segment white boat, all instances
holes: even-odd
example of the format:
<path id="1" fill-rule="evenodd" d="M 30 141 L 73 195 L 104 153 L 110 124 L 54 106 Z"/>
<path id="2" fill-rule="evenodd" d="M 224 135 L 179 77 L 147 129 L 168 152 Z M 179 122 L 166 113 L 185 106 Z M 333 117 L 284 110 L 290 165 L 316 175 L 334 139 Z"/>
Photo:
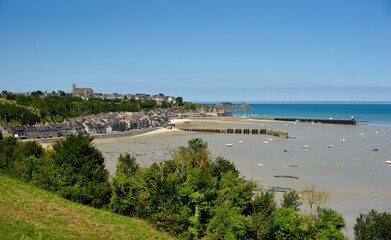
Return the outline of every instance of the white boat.
<path id="1" fill-rule="evenodd" d="M 387 160 L 386 159 L 385 164 L 391 164 L 391 160 Z"/>
<path id="2" fill-rule="evenodd" d="M 233 145 L 229 143 L 228 144 L 227 142 L 226 147 L 232 147 Z"/>
<path id="3" fill-rule="evenodd" d="M 241 140 L 238 141 L 239 144 L 243 144 L 243 141 Z"/>

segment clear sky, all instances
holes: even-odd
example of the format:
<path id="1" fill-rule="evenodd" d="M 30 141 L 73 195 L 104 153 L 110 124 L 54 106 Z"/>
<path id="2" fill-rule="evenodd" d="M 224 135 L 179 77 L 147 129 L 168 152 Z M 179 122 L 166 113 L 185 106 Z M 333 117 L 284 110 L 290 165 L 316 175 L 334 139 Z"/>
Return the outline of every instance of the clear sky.
<path id="1" fill-rule="evenodd" d="M 72 83 L 82 87 L 92 87 L 95 92 L 112 93 L 134 93 L 163 94 L 184 97 L 184 101 L 273 101 L 302 100 L 391 101 L 391 0 L 239 0 L 235 1 L 225 0 L 163 0 L 105 1 L 87 0 L 0 0 L 0 90 L 19 92 L 42 90 L 52 91 L 59 89 L 70 92 Z"/>

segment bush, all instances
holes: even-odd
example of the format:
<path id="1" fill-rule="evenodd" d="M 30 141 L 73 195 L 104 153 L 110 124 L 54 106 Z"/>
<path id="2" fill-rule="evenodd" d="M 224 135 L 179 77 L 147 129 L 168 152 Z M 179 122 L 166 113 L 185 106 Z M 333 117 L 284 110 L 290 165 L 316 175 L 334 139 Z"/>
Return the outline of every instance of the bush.
<path id="1" fill-rule="evenodd" d="M 354 233 L 357 240 L 371 239 L 374 240 L 387 239 L 391 239 L 391 213 L 387 212 L 378 213 L 378 212 L 372 209 L 369 213 L 365 214 L 361 214 L 357 217 L 355 226 L 354 227 Z"/>
<path id="2" fill-rule="evenodd" d="M 55 142 L 53 145 L 54 154 L 53 155 L 56 173 L 57 190 L 62 196 L 73 201 L 99 208 L 109 204 L 111 195 L 111 190 L 109 180 L 109 174 L 104 165 L 104 159 L 101 152 L 94 147 L 92 145 L 93 138 L 83 134 L 78 134 L 74 135 L 68 135 L 66 139 Z"/>

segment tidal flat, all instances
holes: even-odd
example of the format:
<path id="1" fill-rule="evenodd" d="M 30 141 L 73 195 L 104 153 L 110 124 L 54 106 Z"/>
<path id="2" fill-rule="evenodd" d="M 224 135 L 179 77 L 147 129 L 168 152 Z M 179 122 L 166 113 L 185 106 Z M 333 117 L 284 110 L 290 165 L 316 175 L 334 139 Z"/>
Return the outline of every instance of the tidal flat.
<path id="1" fill-rule="evenodd" d="M 95 145 L 103 154 L 106 160 L 106 168 L 114 175 L 117 159 L 120 154 L 129 153 L 135 156 L 140 165 L 147 166 L 153 163 L 171 159 L 171 154 L 174 149 L 180 146 L 187 146 L 187 142 L 193 138 L 201 138 L 208 143 L 209 149 L 212 157 L 221 156 L 235 163 L 240 173 L 248 179 L 255 181 L 261 186 L 268 189 L 281 190 L 289 188 L 301 191 L 313 185 L 319 190 L 330 193 L 330 200 L 323 206 L 332 208 L 343 214 L 347 225 L 345 232 L 348 238 L 353 238 L 353 227 L 359 213 L 365 213 L 373 209 L 380 211 L 391 211 L 391 166 L 383 162 L 391 159 L 391 126 L 359 125 L 344 125 L 301 123 L 270 121 L 238 118 L 240 119 L 192 120 L 177 122 L 177 126 L 214 128 L 272 128 L 288 130 L 289 138 L 282 138 L 265 135 L 212 133 L 186 132 L 175 129 L 169 130 L 162 130 L 156 134 L 145 134 L 129 137 L 122 137 L 110 139 L 95 139 Z M 276 193 L 278 198 L 282 193 Z"/>

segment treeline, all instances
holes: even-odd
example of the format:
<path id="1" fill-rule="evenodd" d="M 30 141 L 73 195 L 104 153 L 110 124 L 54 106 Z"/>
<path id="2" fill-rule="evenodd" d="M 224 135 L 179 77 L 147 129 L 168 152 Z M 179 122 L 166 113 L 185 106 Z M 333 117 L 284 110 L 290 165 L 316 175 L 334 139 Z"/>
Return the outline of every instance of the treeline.
<path id="1" fill-rule="evenodd" d="M 47 190 L 52 191 L 70 200 L 99 208 L 105 208 L 119 214 L 147 219 L 160 229 L 168 232 L 181 239 L 345 239 L 341 231 L 345 225 L 343 217 L 336 211 L 319 206 L 323 195 L 311 188 L 303 194 L 292 191 L 285 193 L 280 203 L 275 202 L 274 193 L 266 190 L 257 191 L 255 183 L 240 176 L 234 164 L 221 157 L 211 159 L 206 142 L 199 139 L 191 139 L 187 146 L 180 147 L 173 152 L 173 159 L 159 163 L 155 163 L 146 168 L 140 167 L 134 157 L 126 154 L 119 157 L 115 176 L 110 180 L 108 172 L 105 168 L 103 156 L 92 144 L 92 137 L 80 134 L 68 136 L 65 140 L 55 142 L 52 150 L 45 150 L 36 142 L 19 142 L 10 136 L 0 141 L 0 171 L 28 182 Z M 361 214 L 354 229 L 357 239 L 390 239 L 391 214 L 372 211 L 367 215 Z M 311 206 L 312 212 L 300 212 L 302 200 Z"/>
<path id="2" fill-rule="evenodd" d="M 40 122 L 40 117 L 36 114 L 23 107 L 17 106 L 13 104 L 4 103 L 0 103 L 0 123 L 10 123 L 14 125 L 32 125 L 37 123 Z"/>
<path id="3" fill-rule="evenodd" d="M 83 100 L 79 97 L 74 96 L 70 94 L 67 94 L 63 96 L 48 96 L 44 98 L 40 98 L 39 96 L 32 96 L 16 95 L 15 98 L 16 104 L 24 106 L 37 115 L 39 115 L 41 122 L 61 122 L 66 119 L 69 118 L 87 115 L 111 112 L 116 112 L 127 111 L 132 112 L 155 109 L 157 105 L 156 101 L 152 100 L 147 100 L 143 101 L 139 100 L 106 100 L 95 98 L 87 100 Z"/>
<path id="4" fill-rule="evenodd" d="M 301 204 L 299 194 L 294 191 L 286 193 L 282 202 L 278 205 L 275 201 L 273 192 L 264 190 L 255 195 L 256 183 L 247 180 L 241 176 L 233 163 L 221 157 L 211 160 L 206 143 L 199 139 L 191 139 L 186 147 L 180 147 L 173 152 L 173 160 L 156 163 L 145 169 L 141 169 L 138 165 L 135 158 L 128 155 L 120 156 L 116 174 L 112 181 L 113 196 L 109 207 L 113 212 L 148 219 L 157 227 L 166 231 L 182 239 L 196 239 L 200 238 L 213 239 L 344 239 L 341 229 L 345 226 L 344 220 L 341 215 L 332 210 L 319 207 L 312 213 L 301 213 L 298 208 Z"/>
<path id="5" fill-rule="evenodd" d="M 70 135 L 64 140 L 56 141 L 53 145 L 53 149 L 47 151 L 38 143 L 34 141 L 19 142 L 14 137 L 7 137 L 0 141 L 0 171 L 49 191 L 55 192 L 61 196 L 72 201 L 100 208 L 108 206 L 111 195 L 111 188 L 109 180 L 109 174 L 105 167 L 103 154 L 92 145 L 92 137 L 85 135 L 79 134 L 77 135 Z"/>
<path id="6" fill-rule="evenodd" d="M 73 94 L 52 95 L 45 97 L 40 97 L 39 91 L 35 92 L 31 96 L 17 95 L 3 91 L 1 95 L 8 100 L 15 101 L 18 105 L 26 107 L 22 108 L 17 106 L 9 106 L 4 109 L 5 114 L 10 117 L 6 118 L 7 122 L 10 122 L 14 120 L 22 122 L 24 124 L 33 124 L 37 122 L 35 118 L 32 122 L 30 115 L 38 116 L 40 122 L 61 122 L 66 119 L 76 117 L 101 113 L 126 111 L 130 112 L 147 111 L 158 108 L 168 108 L 173 107 L 173 104 L 169 102 L 164 102 L 159 106 L 155 100 L 136 100 L 132 99 L 126 100 L 114 100 L 94 98 L 83 100 L 79 97 L 71 95 Z M 27 114 L 23 114 L 15 115 L 7 111 L 12 111 L 12 109 L 24 109 Z M 182 105 L 182 101 L 178 101 L 178 104 Z M 3 108 L 4 104 L 1 104 L 0 107 Z"/>

